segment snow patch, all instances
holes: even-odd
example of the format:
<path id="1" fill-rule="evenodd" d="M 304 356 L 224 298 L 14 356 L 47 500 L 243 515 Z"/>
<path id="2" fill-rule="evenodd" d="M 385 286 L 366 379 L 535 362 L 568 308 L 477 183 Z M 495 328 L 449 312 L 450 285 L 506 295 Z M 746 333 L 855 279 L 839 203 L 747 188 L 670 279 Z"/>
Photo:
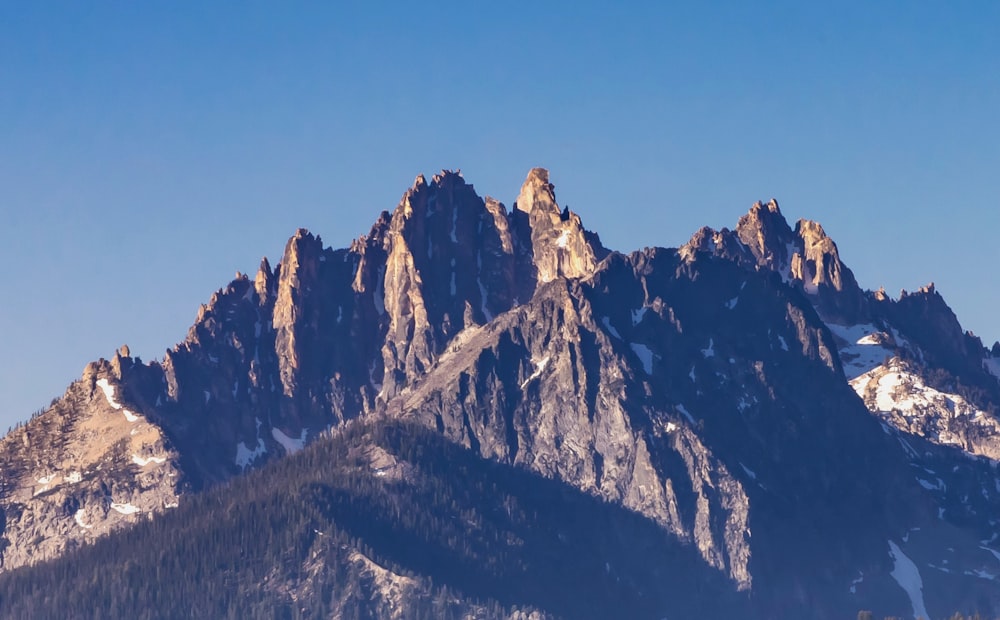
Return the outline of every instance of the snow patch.
<path id="1" fill-rule="evenodd" d="M 79 508 L 74 514 L 74 519 L 77 524 L 81 527 L 85 529 L 91 529 L 93 525 L 86 524 L 83 519 L 84 515 L 84 510 Z"/>
<path id="2" fill-rule="evenodd" d="M 526 379 L 522 383 L 520 387 L 523 391 L 531 381 L 539 377 L 550 361 L 550 356 L 547 356 L 542 359 L 537 361 L 533 359 L 532 362 L 535 366 L 534 372 Z"/>
<path id="3" fill-rule="evenodd" d="M 727 302 L 725 305 L 727 309 L 731 310 L 735 308 L 738 302 L 740 296 L 736 296 Z"/>
<path id="4" fill-rule="evenodd" d="M 73 484 L 78 483 L 82 481 L 82 474 L 77 471 L 73 471 L 66 475 L 66 482 Z"/>
<path id="5" fill-rule="evenodd" d="M 630 346 L 635 354 L 639 357 L 641 363 L 646 374 L 652 374 L 652 369 L 654 354 L 646 345 L 638 343 L 630 343 Z"/>
<path id="6" fill-rule="evenodd" d="M 757 474 L 741 462 L 739 463 L 741 467 L 745 472 L 752 480 L 756 480 L 757 478 Z"/>
<path id="7" fill-rule="evenodd" d="M 609 317 L 602 317 L 602 323 L 605 328 L 610 334 L 619 339 L 622 339 L 619 333 L 615 327 L 611 323 Z"/>
<path id="8" fill-rule="evenodd" d="M 560 235 L 556 241 L 557 246 L 561 248 L 565 248 L 568 243 L 568 237 L 569 233 L 568 229 L 563 229 Z"/>
<path id="9" fill-rule="evenodd" d="M 888 365 L 878 367 L 850 381 L 851 385 L 870 409 L 888 422 L 905 430 L 920 428 L 927 438 L 940 444 L 964 446 L 962 438 L 951 430 L 951 420 L 962 418 L 974 420 L 976 424 L 993 433 L 1000 431 L 995 419 L 978 409 L 959 395 L 940 391 L 927 385 L 921 376 L 909 371 L 899 360 L 894 359 Z"/>
<path id="10" fill-rule="evenodd" d="M 856 586 L 863 582 L 864 578 L 863 572 L 859 571 L 859 576 L 853 580 L 852 580 L 850 588 L 851 595 L 856 593 Z"/>
<path id="11" fill-rule="evenodd" d="M 838 346 L 845 374 L 850 381 L 882 365 L 886 359 L 892 357 L 895 353 L 894 349 L 882 343 L 890 342 L 892 337 L 872 324 L 861 324 L 845 326 L 830 323 L 826 325 L 838 340 Z"/>
<path id="12" fill-rule="evenodd" d="M 245 470 L 249 466 L 258 458 L 267 452 L 266 446 L 263 439 L 259 438 L 257 446 L 254 450 L 250 450 L 242 440 L 237 445 L 237 449 L 234 461 L 235 465 Z"/>
<path id="13" fill-rule="evenodd" d="M 692 425 L 696 425 L 696 422 L 694 418 L 686 408 L 683 404 L 677 404 L 676 407 L 677 411 L 681 413 Z"/>
<path id="14" fill-rule="evenodd" d="M 888 542 L 890 549 L 890 555 L 894 562 L 894 566 L 890 574 L 893 578 L 907 594 L 910 600 L 914 617 L 929 618 L 924 602 L 922 592 L 922 580 L 917 567 L 912 560 L 905 555 L 896 543 L 890 540 Z"/>
<path id="15" fill-rule="evenodd" d="M 979 578 L 989 580 L 994 580 L 997 575 L 989 572 L 982 569 L 978 569 L 971 571 L 967 571 L 966 574 L 978 577 Z"/>
<path id="16" fill-rule="evenodd" d="M 120 513 L 121 514 L 128 515 L 136 513 L 140 511 L 139 508 L 129 503 L 119 503 L 111 502 L 110 508 Z"/>
<path id="17" fill-rule="evenodd" d="M 927 480 L 917 477 L 916 479 L 919 484 L 924 488 L 928 490 L 935 490 L 946 491 L 947 487 L 945 483 L 939 478 L 935 478 L 936 482 L 931 482 Z"/>
<path id="18" fill-rule="evenodd" d="M 641 322 L 645 315 L 648 310 L 648 307 L 642 307 L 632 311 L 631 315 L 633 327 L 637 325 Z"/>
<path id="19" fill-rule="evenodd" d="M 285 435 L 279 428 L 271 428 L 272 435 L 276 441 L 283 446 L 287 454 L 293 454 L 304 448 L 308 431 L 305 427 L 301 432 L 300 438 L 296 439 Z"/>
<path id="20" fill-rule="evenodd" d="M 151 457 L 145 458 L 135 454 L 132 454 L 132 462 L 141 467 L 143 467 L 151 463 L 160 464 L 164 463 L 167 460 L 163 457 Z"/>
<path id="21" fill-rule="evenodd" d="M 994 550 L 988 547 L 984 546 L 980 546 L 980 548 L 988 552 L 992 555 L 1000 562 L 1000 552 Z"/>
<path id="22" fill-rule="evenodd" d="M 780 335 L 779 334 L 778 339 L 781 347 L 783 351 L 789 351 L 789 347 L 785 339 Z"/>
<path id="23" fill-rule="evenodd" d="M 116 410 L 121 410 L 128 422 L 134 422 L 138 420 L 138 416 L 127 409 L 123 408 L 121 404 L 116 401 L 114 387 L 110 385 L 107 379 L 101 378 L 96 381 L 96 385 L 101 388 L 109 405 Z"/>
<path id="24" fill-rule="evenodd" d="M 715 356 L 714 348 L 714 342 L 712 338 L 710 338 L 707 348 L 700 350 L 704 358 L 710 358 Z"/>

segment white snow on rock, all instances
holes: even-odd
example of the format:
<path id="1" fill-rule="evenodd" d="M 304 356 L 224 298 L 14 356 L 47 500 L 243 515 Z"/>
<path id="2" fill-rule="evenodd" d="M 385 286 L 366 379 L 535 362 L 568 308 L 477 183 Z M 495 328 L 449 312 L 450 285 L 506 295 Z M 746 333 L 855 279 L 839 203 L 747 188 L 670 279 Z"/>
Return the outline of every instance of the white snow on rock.
<path id="1" fill-rule="evenodd" d="M 683 404 L 677 404 L 676 407 L 677 411 L 681 413 L 693 426 L 697 423 L 694 418 L 686 408 Z"/>
<path id="2" fill-rule="evenodd" d="M 609 317 L 602 317 L 602 323 L 607 331 L 612 334 L 615 338 L 621 339 L 620 335 L 616 328 L 611 324 Z"/>
<path id="3" fill-rule="evenodd" d="M 258 445 L 252 452 L 242 441 L 237 444 L 237 450 L 234 463 L 242 469 L 246 469 L 250 465 L 258 458 L 267 452 L 266 446 L 263 439 L 258 438 Z"/>
<path id="4" fill-rule="evenodd" d="M 65 478 L 67 482 L 72 484 L 79 483 L 82 479 L 82 474 L 78 471 L 73 471 L 67 474 Z"/>
<path id="5" fill-rule="evenodd" d="M 921 376 L 908 370 L 906 366 L 896 358 L 887 365 L 875 368 L 850 381 L 851 385 L 871 410 L 896 427 L 909 432 L 915 432 L 939 443 L 964 446 L 964 439 L 950 430 L 950 422 L 961 417 L 972 420 L 985 431 L 994 434 L 1000 432 L 1000 424 L 991 416 L 987 415 L 959 395 L 940 391 L 927 385 Z"/>
<path id="6" fill-rule="evenodd" d="M 639 358 L 644 370 L 648 374 L 652 374 L 652 369 L 654 353 L 646 345 L 638 343 L 630 343 L 630 346 L 635 353 Z"/>
<path id="7" fill-rule="evenodd" d="M 101 378 L 96 381 L 96 385 L 102 389 L 107 401 L 112 408 L 116 410 L 121 410 L 128 422 L 134 422 L 138 420 L 138 416 L 127 409 L 123 408 L 121 404 L 116 401 L 114 387 L 110 385 L 107 379 Z"/>
<path id="8" fill-rule="evenodd" d="M 540 360 L 532 360 L 532 362 L 535 366 L 535 371 L 526 379 L 522 383 L 520 387 L 523 391 L 531 381 L 539 377 L 550 361 L 550 356 L 547 356 Z"/>
<path id="9" fill-rule="evenodd" d="M 141 510 L 133 505 L 129 503 L 116 503 L 112 502 L 110 508 L 122 514 L 127 515 L 133 514 L 138 512 Z"/>
<path id="10" fill-rule="evenodd" d="M 559 237 L 557 238 L 556 243 L 558 247 L 563 248 L 567 247 L 569 233 L 568 229 L 563 229 Z"/>
<path id="11" fill-rule="evenodd" d="M 873 324 L 862 324 L 847 326 L 837 325 L 831 323 L 827 325 L 831 332 L 836 338 L 845 374 L 850 381 L 882 365 L 887 358 L 891 358 L 896 353 L 891 345 L 892 337 L 888 334 L 881 331 Z"/>
<path id="12" fill-rule="evenodd" d="M 857 585 L 863 582 L 864 578 L 864 573 L 859 571 L 859 576 L 853 580 L 852 580 L 851 584 L 850 589 L 851 594 L 856 594 Z"/>
<path id="13" fill-rule="evenodd" d="M 145 458 L 135 454 L 132 454 L 132 462 L 141 467 L 143 467 L 151 463 L 161 464 L 165 462 L 167 458 L 161 457 L 151 457 Z"/>
<path id="14" fill-rule="evenodd" d="M 922 580 L 917 567 L 912 560 L 905 555 L 896 543 L 889 541 L 890 555 L 894 562 L 894 566 L 890 574 L 893 578 L 907 594 L 911 603 L 914 618 L 930 618 L 925 606 L 922 593 Z"/>
<path id="15" fill-rule="evenodd" d="M 84 510 L 79 508 L 74 514 L 74 519 L 79 526 L 85 529 L 91 529 L 92 525 L 86 524 L 83 519 L 84 515 Z"/>
<path id="16" fill-rule="evenodd" d="M 301 435 L 298 439 L 287 436 L 279 428 L 271 428 L 272 435 L 277 442 L 283 446 L 287 454 L 293 454 L 304 448 L 308 431 L 308 429 L 303 429 Z"/>

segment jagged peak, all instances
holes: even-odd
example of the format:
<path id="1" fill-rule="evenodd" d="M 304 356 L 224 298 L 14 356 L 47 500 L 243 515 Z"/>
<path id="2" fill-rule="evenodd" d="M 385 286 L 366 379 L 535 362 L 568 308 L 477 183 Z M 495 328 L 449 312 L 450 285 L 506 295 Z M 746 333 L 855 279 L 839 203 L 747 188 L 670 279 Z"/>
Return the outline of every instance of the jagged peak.
<path id="1" fill-rule="evenodd" d="M 776 200 L 772 199 L 767 204 L 760 201 L 753 204 L 748 212 L 739 219 L 735 231 L 738 238 L 749 250 L 761 266 L 783 272 L 787 269 L 792 257 L 791 255 L 798 245 L 797 236 L 781 213 Z"/>
<path id="2" fill-rule="evenodd" d="M 263 256 L 254 281 L 254 288 L 260 301 L 267 299 L 273 279 L 273 272 L 270 264 L 266 256 Z"/>
<path id="3" fill-rule="evenodd" d="M 795 230 L 795 234 L 805 239 L 812 238 L 817 240 L 829 238 L 822 226 L 819 222 L 812 220 L 801 218 L 796 223 Z"/>
<path id="4" fill-rule="evenodd" d="M 530 170 L 522 186 L 518 197 L 515 203 L 515 209 L 531 214 L 537 209 L 547 213 L 562 214 L 555 199 L 554 186 L 549 180 L 549 171 L 544 168 L 537 167 Z"/>
<path id="5" fill-rule="evenodd" d="M 432 178 L 431 184 L 433 185 L 440 186 L 447 182 L 457 182 L 461 184 L 466 184 L 466 183 L 460 169 L 452 170 L 442 169 L 439 173 L 435 174 Z"/>
<path id="6" fill-rule="evenodd" d="M 298 227 L 291 239 L 300 239 L 307 238 L 311 239 L 315 237 L 309 230 L 303 227 Z"/>
<path id="7" fill-rule="evenodd" d="M 289 268 L 290 265 L 298 263 L 301 255 L 304 251 L 309 251 L 317 253 L 323 252 L 323 246 L 321 237 L 312 233 L 304 228 L 298 228 L 295 233 L 288 241 L 286 245 L 281 263 L 282 271 Z"/>

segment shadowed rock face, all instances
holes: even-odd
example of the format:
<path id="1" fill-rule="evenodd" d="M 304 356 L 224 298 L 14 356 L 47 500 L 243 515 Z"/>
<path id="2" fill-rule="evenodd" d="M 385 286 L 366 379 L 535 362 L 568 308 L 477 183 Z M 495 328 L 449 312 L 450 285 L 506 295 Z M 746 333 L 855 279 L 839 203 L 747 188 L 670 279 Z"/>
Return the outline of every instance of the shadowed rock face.
<path id="1" fill-rule="evenodd" d="M 255 278 L 240 275 L 202 307 L 186 339 L 156 361 L 144 364 L 124 350 L 108 362 L 94 363 L 55 406 L 0 442 L 0 502 L 5 568 L 32 563 L 177 503 L 185 494 L 294 452 L 328 429 L 362 417 L 413 419 L 483 458 L 520 468 L 644 517 L 748 601 L 748 612 L 771 618 L 808 609 L 814 617 L 842 617 L 866 606 L 898 613 L 908 601 L 892 577 L 888 540 L 928 565 L 951 547 L 950 565 L 980 571 L 992 557 L 982 546 L 1000 501 L 988 466 L 966 459 L 966 452 L 994 457 L 997 434 L 978 412 L 993 417 L 1000 390 L 978 339 L 964 334 L 940 296 L 930 289 L 897 300 L 862 291 L 820 225 L 803 219 L 790 228 L 775 201 L 755 204 L 733 230 L 700 229 L 684 247 L 622 254 L 606 250 L 575 214 L 559 207 L 546 169 L 531 169 L 511 210 L 492 198 L 480 198 L 458 172 L 417 178 L 393 211 L 381 213 L 369 233 L 342 250 L 326 249 L 320 237 L 299 229 L 274 267 L 264 258 Z M 951 591 L 1000 601 L 995 584 L 976 577 L 958 587 L 950 573 L 922 572 L 926 594 L 946 614 Z M 944 395 L 903 415 L 901 395 L 879 388 L 895 363 Z M 949 396 L 962 395 L 970 413 L 961 415 Z M 937 472 L 931 482 L 914 474 L 917 469 Z"/>

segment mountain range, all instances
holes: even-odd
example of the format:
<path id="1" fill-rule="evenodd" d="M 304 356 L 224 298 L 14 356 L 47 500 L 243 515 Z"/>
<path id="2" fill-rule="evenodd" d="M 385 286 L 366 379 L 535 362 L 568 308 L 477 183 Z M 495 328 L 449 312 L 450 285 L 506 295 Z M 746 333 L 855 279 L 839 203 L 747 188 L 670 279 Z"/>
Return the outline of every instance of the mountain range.
<path id="1" fill-rule="evenodd" d="M 0 439 L 0 613 L 13 617 L 631 617 L 852 618 L 860 612 L 937 619 L 958 611 L 1000 614 L 1000 476 L 1000 343 L 988 348 L 961 324 L 932 284 L 896 297 L 862 289 L 820 224 L 804 219 L 790 226 L 775 200 L 755 203 L 732 230 L 702 228 L 681 248 L 647 248 L 626 254 L 607 249 L 576 213 L 559 206 L 546 169 L 531 169 L 512 208 L 480 195 L 458 172 L 417 177 L 393 212 L 382 212 L 368 233 L 340 250 L 302 228 L 290 238 L 279 262 L 236 277 L 203 305 L 185 339 L 156 360 L 143 362 L 125 347 L 91 364 L 52 406 Z"/>

